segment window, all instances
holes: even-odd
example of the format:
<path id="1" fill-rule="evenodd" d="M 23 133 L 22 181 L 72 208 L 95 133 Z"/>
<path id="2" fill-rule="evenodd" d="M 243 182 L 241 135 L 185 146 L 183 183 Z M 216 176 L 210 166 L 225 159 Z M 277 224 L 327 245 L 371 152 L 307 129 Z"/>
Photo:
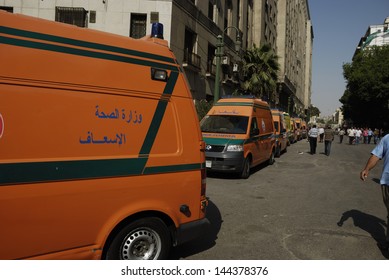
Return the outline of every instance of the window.
<path id="1" fill-rule="evenodd" d="M 147 14 L 141 14 L 131 13 L 130 33 L 130 37 L 137 39 L 144 37 L 146 34 L 146 30 Z"/>
<path id="2" fill-rule="evenodd" d="M 250 134 L 252 135 L 257 134 L 255 133 L 259 131 L 258 123 L 257 125 L 257 119 L 254 117 L 253 116 L 251 123 L 250 130 Z"/>
<path id="3" fill-rule="evenodd" d="M 4 10 L 8 12 L 13 13 L 13 7 L 5 6 L 0 6 L 0 10 Z"/>
<path id="4" fill-rule="evenodd" d="M 216 66 L 214 62 L 216 47 L 210 44 L 208 44 L 208 48 L 207 63 L 207 73 L 209 73 L 215 75 L 216 71 Z"/>
<path id="5" fill-rule="evenodd" d="M 279 122 L 275 121 L 274 122 L 274 127 L 275 131 L 279 132 Z"/>
<path id="6" fill-rule="evenodd" d="M 220 115 L 211 115 L 205 117 L 201 122 L 201 131 L 204 132 L 220 133 L 231 134 L 246 134 L 248 123 L 249 117 L 242 116 Z"/>
<path id="7" fill-rule="evenodd" d="M 90 15 L 89 22 L 92 23 L 96 23 L 96 11 L 90 11 Z"/>
<path id="8" fill-rule="evenodd" d="M 200 68 L 201 58 L 195 53 L 195 49 L 197 38 L 197 34 L 192 31 L 188 29 L 185 30 L 184 52 L 184 64 L 187 64 L 193 66 L 197 68 Z"/>
<path id="9" fill-rule="evenodd" d="M 79 27 L 87 27 L 87 13 L 88 13 L 84 8 L 70 7 L 56 7 L 55 20 L 55 21 L 70 24 L 75 25 Z"/>
<path id="10" fill-rule="evenodd" d="M 231 0 L 227 0 L 226 3 L 226 13 L 227 27 L 233 25 L 233 7 L 232 2 Z M 230 37 L 232 30 L 228 30 L 227 33 Z"/>
<path id="11" fill-rule="evenodd" d="M 159 12 L 150 12 L 150 23 L 158 23 L 159 21 Z"/>
<path id="12" fill-rule="evenodd" d="M 215 1 L 210 0 L 208 6 L 208 18 L 212 21 L 214 21 L 214 4 L 213 2 Z"/>
<path id="13" fill-rule="evenodd" d="M 237 26 L 239 30 L 243 30 L 243 10 L 242 6 L 241 6 L 243 2 L 240 1 L 242 0 L 238 0 L 237 9 L 237 17 L 238 15 L 237 22 Z"/>

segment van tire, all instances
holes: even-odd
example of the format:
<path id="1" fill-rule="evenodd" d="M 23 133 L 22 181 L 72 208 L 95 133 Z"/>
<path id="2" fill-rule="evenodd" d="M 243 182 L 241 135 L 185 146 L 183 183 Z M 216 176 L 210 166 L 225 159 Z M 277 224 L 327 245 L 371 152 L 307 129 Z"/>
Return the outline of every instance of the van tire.
<path id="1" fill-rule="evenodd" d="M 113 239 L 107 251 L 106 259 L 111 260 L 135 260 L 158 259 L 167 259 L 172 244 L 169 231 L 165 224 L 161 219 L 153 217 L 147 217 L 132 222 L 123 227 L 116 235 Z"/>
<path id="2" fill-rule="evenodd" d="M 270 157 L 268 161 L 269 166 L 270 165 L 274 164 L 275 160 L 275 150 L 273 149 Z"/>
<path id="3" fill-rule="evenodd" d="M 240 176 L 243 179 L 247 179 L 250 175 L 250 161 L 249 157 L 248 157 L 244 159 L 244 161 L 242 169 Z"/>

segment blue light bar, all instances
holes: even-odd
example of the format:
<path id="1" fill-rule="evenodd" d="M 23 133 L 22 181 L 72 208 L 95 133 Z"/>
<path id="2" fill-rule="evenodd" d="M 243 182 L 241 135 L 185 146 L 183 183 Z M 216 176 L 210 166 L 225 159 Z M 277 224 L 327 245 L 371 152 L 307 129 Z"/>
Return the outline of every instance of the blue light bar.
<path id="1" fill-rule="evenodd" d="M 163 39 L 164 39 L 163 34 L 163 24 L 161 23 L 153 23 L 152 25 L 151 36 L 156 38 Z"/>

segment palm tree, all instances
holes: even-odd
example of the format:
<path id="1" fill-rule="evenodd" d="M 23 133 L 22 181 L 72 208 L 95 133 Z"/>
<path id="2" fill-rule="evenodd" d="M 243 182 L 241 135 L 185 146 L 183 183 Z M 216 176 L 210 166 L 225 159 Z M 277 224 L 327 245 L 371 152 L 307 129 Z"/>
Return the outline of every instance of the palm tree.
<path id="1" fill-rule="evenodd" d="M 270 102 L 272 97 L 276 90 L 277 86 L 277 81 L 278 73 L 280 66 L 278 62 L 278 56 L 273 52 L 271 46 L 268 44 L 264 44 L 258 49 L 254 43 L 254 47 L 251 49 L 246 51 L 243 57 L 243 70 L 244 80 L 242 84 L 242 87 L 245 92 L 249 92 L 255 96 L 262 98 L 267 98 Z"/>

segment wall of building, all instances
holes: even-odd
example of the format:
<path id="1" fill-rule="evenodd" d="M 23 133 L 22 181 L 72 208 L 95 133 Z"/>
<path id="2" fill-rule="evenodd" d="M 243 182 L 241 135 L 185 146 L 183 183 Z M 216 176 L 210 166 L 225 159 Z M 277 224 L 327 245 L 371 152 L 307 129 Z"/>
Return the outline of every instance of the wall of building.
<path id="1" fill-rule="evenodd" d="M 277 48 L 277 22 L 278 8 L 276 0 L 258 0 L 254 2 L 254 9 L 253 16 L 254 14 L 253 27 L 253 41 L 252 43 L 259 47 L 264 44 L 269 44 L 273 49 L 276 54 Z"/>
<path id="2" fill-rule="evenodd" d="M 307 0 L 296 0 L 292 1 L 282 0 L 278 0 L 277 53 L 280 58 L 279 62 L 281 67 L 279 75 L 279 93 L 280 107 L 288 110 L 291 114 L 305 116 L 305 110 L 310 105 L 311 91 L 311 74 L 313 37 L 312 25 L 310 19 L 309 8 Z"/>
<path id="3" fill-rule="evenodd" d="M 235 46 L 237 31 L 235 27 L 240 25 L 245 26 L 245 17 L 239 18 L 239 14 L 243 14 L 246 9 L 242 9 L 242 7 L 247 7 L 247 0 L 217 1 L 197 1 L 196 5 L 189 0 L 175 0 L 173 7 L 173 12 L 171 36 L 170 46 L 176 55 L 178 60 L 182 64 L 191 88 L 192 94 L 195 99 L 206 99 L 211 100 L 214 92 L 215 82 L 215 62 L 214 58 L 217 45 L 217 35 L 223 35 L 224 41 L 224 53 L 228 58 L 229 64 L 222 67 L 224 70 L 230 68 L 222 73 L 222 81 L 220 89 L 220 96 L 232 94 L 237 85 L 234 81 L 232 70 L 232 65 L 241 59 L 235 51 Z M 190 31 L 196 38 L 193 48 L 193 54 L 200 59 L 200 67 L 185 62 L 185 32 Z M 246 35 L 243 32 L 242 40 L 244 48 Z"/>
<path id="4" fill-rule="evenodd" d="M 129 36 L 131 13 L 142 13 L 147 14 L 148 22 L 150 23 L 150 12 L 158 12 L 160 22 L 164 24 L 165 39 L 169 40 L 170 36 L 172 12 L 172 0 L 167 1 L 145 0 L 59 0 L 0 0 L 0 6 L 4 6 L 13 7 L 14 13 L 18 13 L 50 20 L 55 20 L 55 7 L 80 7 L 85 9 L 88 13 L 88 18 L 91 11 L 96 11 L 96 22 L 92 23 L 88 20 L 87 27 L 93 29 L 112 33 L 124 36 Z M 147 34 L 151 34 L 151 24 L 147 24 Z"/>

